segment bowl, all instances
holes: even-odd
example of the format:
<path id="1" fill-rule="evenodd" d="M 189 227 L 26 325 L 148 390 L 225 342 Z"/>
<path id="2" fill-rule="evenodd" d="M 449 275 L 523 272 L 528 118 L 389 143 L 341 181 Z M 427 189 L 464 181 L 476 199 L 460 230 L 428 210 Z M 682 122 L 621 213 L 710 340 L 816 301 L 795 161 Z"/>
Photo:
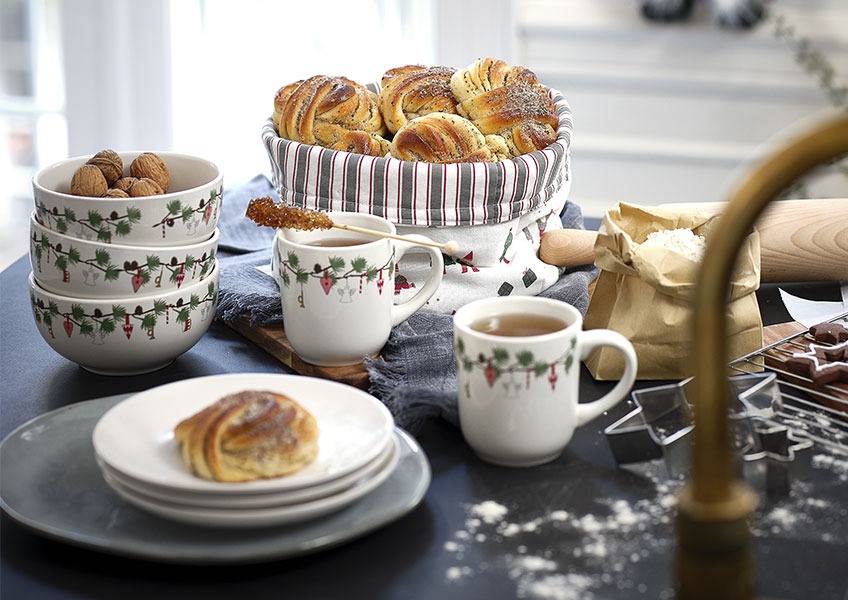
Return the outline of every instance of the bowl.
<path id="1" fill-rule="evenodd" d="M 33 213 L 30 222 L 30 261 L 37 284 L 46 290 L 63 295 L 98 299 L 134 297 L 138 298 L 175 291 L 196 281 L 203 281 L 213 270 L 220 233 L 217 227 L 207 239 L 191 244 L 176 246 L 133 246 L 107 243 L 76 238 L 53 231 L 40 224 Z"/>
<path id="2" fill-rule="evenodd" d="M 89 371 L 105 375 L 135 375 L 149 372 L 165 367 L 196 344 L 208 329 L 213 320 L 217 301 L 219 268 L 217 262 L 206 278 L 171 292 L 139 298 L 90 299 L 57 294 L 41 287 L 31 273 L 29 280 L 31 306 L 38 331 L 45 341 L 59 354 Z"/>
<path id="3" fill-rule="evenodd" d="M 81 239 L 96 240 L 106 244 L 115 243 L 146 246 L 172 246 L 193 243 L 208 238 L 216 228 L 221 209 L 223 188 L 221 171 L 214 163 L 199 157 L 169 152 L 156 152 L 169 168 L 171 181 L 168 193 L 147 197 L 114 198 L 75 196 L 70 193 L 70 182 L 75 171 L 89 160 L 92 155 L 70 158 L 42 169 L 33 178 L 35 213 L 38 222 L 48 229 Z M 130 163 L 141 152 L 119 152 L 127 175 Z"/>

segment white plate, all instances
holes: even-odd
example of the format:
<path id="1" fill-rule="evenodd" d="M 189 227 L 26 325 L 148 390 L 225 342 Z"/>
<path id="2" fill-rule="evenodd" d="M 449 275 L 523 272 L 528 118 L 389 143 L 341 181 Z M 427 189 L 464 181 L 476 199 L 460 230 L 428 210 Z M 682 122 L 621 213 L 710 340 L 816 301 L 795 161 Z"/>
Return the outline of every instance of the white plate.
<path id="1" fill-rule="evenodd" d="M 101 460 L 96 459 L 105 479 L 115 481 L 123 487 L 140 495 L 154 500 L 186 506 L 234 509 L 272 507 L 295 504 L 319 499 L 339 493 L 364 482 L 386 467 L 390 461 L 395 460 L 400 449 L 398 441 L 394 439 L 377 458 L 363 467 L 343 476 L 318 485 L 275 493 L 242 495 L 203 493 L 198 494 L 149 485 L 113 469 Z"/>
<path id="2" fill-rule="evenodd" d="M 247 508 L 240 509 L 196 507 L 166 502 L 139 493 L 125 486 L 108 475 L 104 477 L 108 485 L 125 500 L 136 507 L 166 519 L 193 525 L 216 528 L 247 528 L 285 525 L 315 519 L 342 509 L 371 492 L 386 480 L 398 465 L 400 453 L 399 439 L 394 441 L 398 449 L 384 467 L 364 482 L 334 495 L 302 503 L 275 507 Z"/>
<path id="3" fill-rule="evenodd" d="M 114 469 L 134 479 L 171 489 L 200 493 L 239 494 L 278 492 L 322 484 L 360 468 L 376 458 L 390 442 L 394 426 L 393 417 L 382 403 L 362 390 L 332 381 L 295 375 L 257 373 L 219 375 L 183 380 L 135 394 L 108 411 L 95 426 L 92 439 L 96 455 Z M 178 423 L 226 395 L 248 389 L 267 390 L 287 395 L 301 404 L 315 416 L 320 430 L 318 455 L 314 461 L 290 476 L 239 483 L 213 482 L 194 476 L 183 462 L 172 431 Z"/>

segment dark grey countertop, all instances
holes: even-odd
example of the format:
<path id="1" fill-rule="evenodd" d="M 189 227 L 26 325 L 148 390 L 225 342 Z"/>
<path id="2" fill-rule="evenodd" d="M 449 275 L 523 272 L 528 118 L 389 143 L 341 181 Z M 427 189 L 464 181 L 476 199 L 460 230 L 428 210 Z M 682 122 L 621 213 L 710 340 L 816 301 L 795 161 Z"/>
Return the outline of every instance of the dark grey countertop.
<path id="1" fill-rule="evenodd" d="M 4 515 L 0 532 L 0 596 L 5 600 L 24 598 L 329 598 L 669 598 L 673 596 L 673 502 L 679 483 L 668 480 L 660 464 L 618 469 L 601 431 L 629 409 L 623 404 L 579 430 L 564 454 L 551 464 L 529 469 L 507 469 L 484 464 L 471 453 L 457 429 L 443 421 L 431 421 L 416 437 L 429 458 L 434 478 L 421 505 L 399 520 L 343 546 L 300 558 L 234 566 L 191 566 L 124 558 L 81 548 L 34 534 Z M 114 378 L 90 374 L 56 354 L 37 335 L 25 286 L 30 265 L 24 257 L 0 274 L 0 337 L 2 368 L 0 431 L 4 437 L 16 427 L 48 411 L 84 400 L 136 391 L 190 377 L 233 372 L 285 372 L 279 363 L 224 325 L 216 322 L 199 344 L 168 367 L 152 374 Z M 845 600 L 848 589 L 848 513 L 848 471 L 823 468 L 794 483 L 787 496 L 762 498 L 753 521 L 759 588 L 763 595 L 777 598 Z M 765 324 L 789 320 L 774 286 L 767 286 L 758 293 Z M 838 287 L 832 284 L 792 284 L 788 290 L 810 298 L 838 299 Z M 608 387 L 595 382 L 584 369 L 581 386 L 590 398 Z"/>

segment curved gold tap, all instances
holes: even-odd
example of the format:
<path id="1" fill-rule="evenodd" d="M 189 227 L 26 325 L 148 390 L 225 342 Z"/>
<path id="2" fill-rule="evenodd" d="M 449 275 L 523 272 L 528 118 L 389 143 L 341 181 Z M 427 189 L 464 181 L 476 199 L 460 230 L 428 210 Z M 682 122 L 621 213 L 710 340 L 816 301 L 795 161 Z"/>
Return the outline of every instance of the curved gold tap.
<path id="1" fill-rule="evenodd" d="M 709 242 L 699 274 L 693 312 L 694 339 L 698 341 L 693 350 L 694 367 L 693 396 L 695 422 L 691 477 L 678 498 L 677 533 L 677 577 L 679 598 L 739 599 L 755 597 L 755 569 L 748 520 L 756 505 L 756 496 L 750 488 L 735 476 L 728 418 L 727 364 L 735 357 L 728 356 L 726 310 L 729 284 L 738 252 L 760 214 L 787 186 L 816 167 L 848 154 L 848 112 L 821 121 L 795 138 L 759 165 L 729 199 Z"/>

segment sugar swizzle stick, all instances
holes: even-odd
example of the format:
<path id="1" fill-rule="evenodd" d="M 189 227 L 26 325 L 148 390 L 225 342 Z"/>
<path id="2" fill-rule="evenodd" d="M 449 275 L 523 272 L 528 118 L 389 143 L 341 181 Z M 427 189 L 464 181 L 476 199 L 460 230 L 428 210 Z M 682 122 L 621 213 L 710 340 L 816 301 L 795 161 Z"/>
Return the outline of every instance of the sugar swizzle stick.
<path id="1" fill-rule="evenodd" d="M 276 203 L 268 196 L 250 200 L 246 212 L 246 216 L 261 226 L 307 230 L 336 228 L 379 237 L 394 239 L 420 245 L 436 247 L 449 256 L 455 256 L 459 251 L 459 245 L 453 241 L 442 244 L 435 242 L 407 237 L 350 225 L 334 223 L 328 214 L 318 211 L 309 210 Z"/>

